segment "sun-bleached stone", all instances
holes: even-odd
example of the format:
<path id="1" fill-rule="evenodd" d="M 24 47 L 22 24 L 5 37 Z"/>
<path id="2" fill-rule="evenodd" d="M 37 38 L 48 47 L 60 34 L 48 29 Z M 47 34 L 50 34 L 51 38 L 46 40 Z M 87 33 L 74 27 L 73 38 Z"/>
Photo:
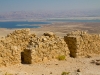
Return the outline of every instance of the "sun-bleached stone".
<path id="1" fill-rule="evenodd" d="M 66 42 L 65 43 L 64 39 L 60 39 L 59 37 L 55 36 L 56 35 L 52 32 L 46 33 L 44 33 L 44 35 L 40 37 L 35 37 L 37 36 L 33 33 L 34 34 L 30 34 L 30 29 L 24 29 L 20 30 L 16 30 L 13 32 L 9 34 L 2 39 L 0 41 L 0 66 L 8 66 L 22 63 L 31 64 L 39 62 L 46 61 L 53 59 L 54 59 L 58 58 L 56 57 L 60 55 L 65 55 L 67 58 L 69 54 L 69 52 Z"/>
<path id="2" fill-rule="evenodd" d="M 73 32 L 66 34 L 68 35 L 64 37 L 65 40 L 69 48 L 70 52 L 70 56 L 75 57 L 85 57 L 89 56 L 100 55 L 100 38 L 99 34 L 88 34 L 87 32 L 83 31 L 73 31 Z"/>

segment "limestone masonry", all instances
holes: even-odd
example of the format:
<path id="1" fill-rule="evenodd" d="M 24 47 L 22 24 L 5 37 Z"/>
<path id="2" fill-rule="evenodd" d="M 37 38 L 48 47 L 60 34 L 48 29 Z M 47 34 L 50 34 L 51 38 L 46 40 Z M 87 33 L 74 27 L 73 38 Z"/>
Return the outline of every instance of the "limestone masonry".
<path id="1" fill-rule="evenodd" d="M 65 39 L 62 39 L 56 36 L 51 32 L 47 32 L 49 33 L 44 33 L 44 35 L 38 38 L 39 37 L 33 38 L 31 39 L 28 45 L 24 51 L 24 62 L 31 64 L 35 62 L 47 61 L 48 60 L 55 59 L 59 56 L 62 55 L 66 55 L 64 56 L 68 57 L 69 53 L 68 47 L 65 41 L 63 40 Z"/>
<path id="2" fill-rule="evenodd" d="M 41 37 L 37 37 L 34 33 L 32 34 L 30 34 L 30 29 L 23 29 L 21 30 L 16 30 L 12 33 L 9 34 L 5 37 L 1 39 L 0 40 L 0 66 L 6 66 L 18 64 L 23 63 L 27 64 L 31 64 L 39 62 L 44 62 L 49 60 L 56 59 L 60 56 L 64 55 L 66 58 L 66 60 L 69 56 L 74 57 L 83 57 L 96 55 L 100 55 L 100 35 L 98 34 L 88 34 L 87 32 L 81 31 L 74 31 L 70 33 L 69 33 L 63 38 L 61 38 L 57 36 L 53 33 L 52 32 L 48 32 L 44 33 Z"/>
<path id="3" fill-rule="evenodd" d="M 17 64 L 20 63 L 21 63 L 21 52 L 23 52 L 23 50 L 27 47 L 28 43 L 29 42 L 31 37 L 35 37 L 35 35 L 33 34 L 29 35 L 29 31 L 31 30 L 28 29 L 26 30 L 16 30 L 12 33 L 8 35 L 4 38 L 0 40 L 0 66 L 4 65 L 4 66 Z"/>
<path id="4" fill-rule="evenodd" d="M 72 32 L 67 34 L 67 36 L 64 36 L 64 38 L 67 44 L 70 51 L 70 56 L 73 57 L 85 57 L 97 55 L 100 55 L 100 35 L 98 34 L 88 34 L 87 32 L 83 31 L 72 31 Z"/>
<path id="5" fill-rule="evenodd" d="M 67 58 L 69 54 L 68 46 L 67 45 L 65 41 L 63 40 L 65 39 L 62 39 L 56 36 L 54 33 L 50 32 L 44 33 L 43 36 L 39 37 L 38 37 L 34 34 L 30 34 L 30 29 L 25 29 L 21 30 L 16 30 L 12 33 L 7 35 L 6 37 L 1 39 L 0 42 L 0 66 L 7 66 L 17 64 L 23 63 L 28 64 L 30 64 L 43 61 L 47 61 L 52 59 L 56 59 L 59 55 L 65 55 L 66 57 Z"/>

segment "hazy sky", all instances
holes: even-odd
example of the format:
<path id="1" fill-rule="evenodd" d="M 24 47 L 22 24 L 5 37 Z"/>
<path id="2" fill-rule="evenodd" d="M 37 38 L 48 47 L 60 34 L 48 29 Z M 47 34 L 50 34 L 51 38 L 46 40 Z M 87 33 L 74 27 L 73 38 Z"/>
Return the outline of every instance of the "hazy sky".
<path id="1" fill-rule="evenodd" d="M 53 11 L 57 11 L 57 10 L 61 11 L 64 10 L 62 11 L 71 10 L 95 10 L 100 9 L 100 0 L 0 0 L 0 12 L 5 12 L 9 11 L 7 12 L 12 11 L 35 11 L 39 10 L 44 11 L 44 10 Z"/>

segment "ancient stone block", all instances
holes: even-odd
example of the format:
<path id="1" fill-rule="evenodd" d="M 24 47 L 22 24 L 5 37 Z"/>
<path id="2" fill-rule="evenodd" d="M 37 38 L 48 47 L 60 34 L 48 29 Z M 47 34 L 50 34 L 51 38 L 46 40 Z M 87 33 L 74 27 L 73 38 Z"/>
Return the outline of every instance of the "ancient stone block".
<path id="1" fill-rule="evenodd" d="M 70 56 L 75 57 L 85 57 L 89 55 L 93 56 L 94 55 L 100 55 L 100 38 L 98 34 L 88 34 L 87 32 L 81 31 L 73 31 L 73 32 L 66 34 L 68 35 L 64 37 L 64 39 L 68 45 L 68 47 L 70 51 Z"/>

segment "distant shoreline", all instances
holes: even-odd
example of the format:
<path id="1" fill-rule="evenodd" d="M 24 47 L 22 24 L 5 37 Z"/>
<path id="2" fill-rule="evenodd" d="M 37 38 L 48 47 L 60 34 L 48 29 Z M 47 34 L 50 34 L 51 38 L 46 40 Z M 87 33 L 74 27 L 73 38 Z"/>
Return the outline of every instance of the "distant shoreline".
<path id="1" fill-rule="evenodd" d="M 38 36 L 43 35 L 44 32 L 48 32 L 48 31 L 56 33 L 58 36 L 63 37 L 65 34 L 66 36 L 66 33 L 76 30 L 80 30 L 87 31 L 90 33 L 95 34 L 93 33 L 100 34 L 100 22 L 96 23 L 97 22 L 93 23 L 95 22 L 91 23 L 83 22 L 85 23 L 77 22 L 79 23 L 75 22 L 66 22 L 68 23 L 62 22 L 55 22 L 51 24 L 39 25 L 41 27 L 35 28 L 30 28 L 30 29 L 32 33 L 36 33 L 37 35 Z M 0 28 L 1 33 L 0 31 L 0 37 L 5 36 L 15 30 L 20 29 L 27 29 L 25 28 Z"/>
<path id="2" fill-rule="evenodd" d="M 41 26 L 39 25 L 51 24 L 47 22 L 34 22 L 22 21 L 8 21 L 6 22 L 0 22 L 0 28 L 11 28 L 9 29 L 14 28 L 37 28 Z"/>
<path id="3" fill-rule="evenodd" d="M 35 19 L 31 18 L 33 19 L 1 19 L 0 22 L 6 22 L 13 21 L 18 22 L 16 21 L 21 21 L 34 22 L 38 22 L 51 21 L 61 21 L 74 20 L 100 20 L 100 17 L 71 17 L 61 18 L 57 17 L 59 18 L 53 17 L 55 18 L 47 18 Z"/>

